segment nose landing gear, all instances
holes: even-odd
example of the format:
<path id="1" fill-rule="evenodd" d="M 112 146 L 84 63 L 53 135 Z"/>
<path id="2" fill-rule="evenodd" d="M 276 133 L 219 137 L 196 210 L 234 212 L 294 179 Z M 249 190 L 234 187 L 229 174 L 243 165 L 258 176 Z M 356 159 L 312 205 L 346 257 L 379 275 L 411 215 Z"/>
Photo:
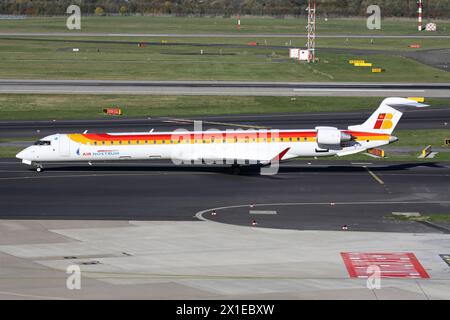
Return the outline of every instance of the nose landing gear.
<path id="1" fill-rule="evenodd" d="M 39 173 L 43 171 L 43 169 L 42 165 L 38 164 L 36 168 L 36 171 Z"/>

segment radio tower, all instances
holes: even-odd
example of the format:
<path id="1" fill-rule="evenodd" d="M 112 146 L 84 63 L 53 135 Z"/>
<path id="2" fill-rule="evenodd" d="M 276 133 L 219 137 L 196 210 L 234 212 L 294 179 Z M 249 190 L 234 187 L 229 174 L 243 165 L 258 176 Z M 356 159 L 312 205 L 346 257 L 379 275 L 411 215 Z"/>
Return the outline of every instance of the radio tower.
<path id="1" fill-rule="evenodd" d="M 422 31 L 422 13 L 423 9 L 422 0 L 418 0 L 418 27 L 418 31 Z"/>
<path id="2" fill-rule="evenodd" d="M 315 42 L 316 20 L 316 6 L 315 1 L 312 5 L 310 1 L 309 0 L 307 9 L 308 13 L 308 17 L 307 32 L 308 32 L 307 39 L 308 62 L 308 63 L 316 61 L 315 60 Z"/>

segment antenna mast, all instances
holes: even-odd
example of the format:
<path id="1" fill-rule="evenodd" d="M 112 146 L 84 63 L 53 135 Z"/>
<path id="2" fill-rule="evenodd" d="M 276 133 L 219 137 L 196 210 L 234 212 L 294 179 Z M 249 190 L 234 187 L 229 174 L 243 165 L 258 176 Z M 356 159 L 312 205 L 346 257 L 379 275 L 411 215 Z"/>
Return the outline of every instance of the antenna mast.
<path id="1" fill-rule="evenodd" d="M 308 12 L 308 16 L 307 33 L 308 31 L 307 39 L 308 61 L 308 63 L 316 61 L 315 60 L 315 44 L 316 22 L 316 6 L 315 1 L 312 5 L 310 1 L 308 1 L 308 6 L 307 10 Z"/>

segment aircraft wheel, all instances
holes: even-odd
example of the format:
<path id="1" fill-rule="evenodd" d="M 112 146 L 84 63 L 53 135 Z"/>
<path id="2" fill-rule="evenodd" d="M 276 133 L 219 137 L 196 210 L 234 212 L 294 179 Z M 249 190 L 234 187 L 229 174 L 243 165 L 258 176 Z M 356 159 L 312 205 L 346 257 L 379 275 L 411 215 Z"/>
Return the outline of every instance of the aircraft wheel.
<path id="1" fill-rule="evenodd" d="M 241 171 L 239 166 L 237 165 L 233 165 L 231 168 L 232 174 L 237 175 L 239 175 Z"/>
<path id="2" fill-rule="evenodd" d="M 40 166 L 39 165 L 36 169 L 36 171 L 39 172 L 37 173 L 42 172 L 43 168 Z"/>

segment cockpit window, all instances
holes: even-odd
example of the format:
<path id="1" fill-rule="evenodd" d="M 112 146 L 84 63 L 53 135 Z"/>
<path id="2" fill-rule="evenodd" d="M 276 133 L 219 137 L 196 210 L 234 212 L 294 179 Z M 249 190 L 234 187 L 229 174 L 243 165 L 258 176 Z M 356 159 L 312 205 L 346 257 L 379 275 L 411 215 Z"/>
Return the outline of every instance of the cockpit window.
<path id="1" fill-rule="evenodd" d="M 35 142 L 34 145 L 44 146 L 48 146 L 52 144 L 50 143 L 52 142 L 43 140 L 39 140 Z"/>

